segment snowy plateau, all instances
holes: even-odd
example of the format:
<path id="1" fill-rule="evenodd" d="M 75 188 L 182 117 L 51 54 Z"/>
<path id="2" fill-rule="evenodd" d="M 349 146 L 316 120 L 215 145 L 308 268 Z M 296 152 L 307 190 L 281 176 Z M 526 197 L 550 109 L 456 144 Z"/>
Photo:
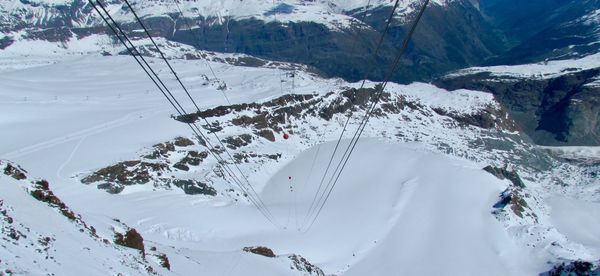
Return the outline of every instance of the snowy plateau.
<path id="1" fill-rule="evenodd" d="M 148 39 L 138 36 L 133 41 L 186 111 L 184 117 L 177 113 L 131 56 L 107 34 L 99 33 L 63 42 L 34 39 L 11 32 L 16 41 L 0 51 L 0 275 L 600 275 L 600 148 L 588 146 L 568 147 L 536 146 L 492 93 L 463 89 L 447 90 L 425 82 L 387 84 L 338 180 L 334 173 L 380 86 L 379 81 L 352 82 L 337 78 L 324 78 L 307 65 L 263 59 L 249 55 L 206 51 L 159 37 L 155 39 L 170 65 L 166 64 Z M 269 16 L 275 1 L 208 0 L 182 8 L 208 16 L 261 17 L 278 22 L 311 20 L 336 28 L 357 20 L 344 13 L 367 6 L 391 6 L 392 0 L 283 1 L 296 7 L 293 12 Z M 600 67 L 600 53 L 576 58 L 520 65 L 465 68 L 446 75 L 452 77 L 486 73 L 499 78 L 546 79 Z M 0 1 L 1 16 L 23 14 L 22 3 L 39 8 L 71 2 L 63 0 Z M 163 1 L 153 1 L 139 15 L 166 13 Z M 400 1 L 399 14 L 415 12 L 414 1 Z M 196 137 L 186 122 L 194 122 L 206 136 Z M 432 5 L 447 5 L 452 0 L 435 0 Z M 110 6 L 117 19 L 121 5 Z M 171 65 L 187 92 L 170 72 Z M 52 18 L 39 14 L 28 19 Z M 600 75 L 589 86 L 598 86 Z"/>

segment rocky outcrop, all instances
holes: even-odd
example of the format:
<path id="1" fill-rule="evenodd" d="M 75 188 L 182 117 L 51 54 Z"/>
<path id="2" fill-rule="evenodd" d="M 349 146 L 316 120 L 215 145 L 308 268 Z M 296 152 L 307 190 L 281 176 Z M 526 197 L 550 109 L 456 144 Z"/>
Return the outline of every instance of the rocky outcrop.
<path id="1" fill-rule="evenodd" d="M 272 249 L 269 248 L 264 246 L 253 246 L 251 247 L 245 247 L 244 246 L 243 251 L 252 253 L 263 256 L 272 258 L 276 257 Z"/>
<path id="2" fill-rule="evenodd" d="M 493 213 L 497 215 L 501 212 L 505 212 L 507 206 L 511 212 L 521 219 L 528 218 L 537 223 L 538 219 L 537 215 L 533 211 L 525 200 L 531 196 L 524 192 L 525 185 L 516 171 L 507 167 L 508 166 L 501 167 L 487 166 L 482 169 L 502 180 L 506 179 L 512 182 L 510 186 L 500 194 L 499 199 L 493 206 L 496 209 Z"/>
<path id="3" fill-rule="evenodd" d="M 312 264 L 302 256 L 296 254 L 284 255 L 276 255 L 273 250 L 267 247 L 263 246 L 253 246 L 251 247 L 244 247 L 243 251 L 271 258 L 286 257 L 292 262 L 292 266 L 290 266 L 291 269 L 300 271 L 303 275 L 308 275 L 325 276 L 324 272 L 318 267 Z"/>
<path id="4" fill-rule="evenodd" d="M 115 232 L 114 242 L 119 245 L 139 250 L 142 255 L 145 256 L 145 252 L 144 241 L 143 237 L 133 228 L 129 228 L 123 235 L 123 233 Z"/>
<path id="5" fill-rule="evenodd" d="M 516 187 L 523 188 L 526 186 L 525 185 L 518 174 L 515 170 L 510 170 L 507 166 L 503 167 L 486 166 L 482 169 L 502 180 L 507 179 L 512 182 L 512 184 Z"/>
<path id="6" fill-rule="evenodd" d="M 212 187 L 207 184 L 198 181 L 190 180 L 183 180 L 177 179 L 170 181 L 173 185 L 180 188 L 187 194 L 192 195 L 196 195 L 201 194 L 213 196 L 217 195 L 217 191 Z"/>
<path id="7" fill-rule="evenodd" d="M 10 163 L 6 163 L 3 170 L 4 174 L 9 176 L 17 180 L 22 180 L 27 179 L 27 171 L 26 171 L 18 166 Z M 0 165 L 3 165 L 2 161 L 1 163 L 0 161 Z"/>
<path id="8" fill-rule="evenodd" d="M 600 73 L 600 68 L 596 68 L 565 74 L 550 78 L 524 78 L 504 76 L 495 76 L 488 72 L 460 75 L 450 75 L 434 82 L 437 86 L 452 90 L 459 89 L 467 89 L 483 91 L 493 93 L 498 101 L 504 106 L 520 128 L 537 143 L 543 145 L 600 145 L 600 85 L 590 85 Z"/>
<path id="9" fill-rule="evenodd" d="M 204 159 L 210 154 L 206 151 L 199 151 L 193 146 L 196 145 L 192 140 L 182 137 L 178 137 L 171 141 L 157 144 L 153 146 L 149 153 L 144 154 L 140 160 L 134 160 L 124 161 L 97 170 L 82 178 L 81 182 L 85 184 L 95 184 L 98 188 L 106 191 L 112 194 L 117 194 L 123 191 L 126 186 L 135 185 L 143 185 L 151 183 L 155 187 L 160 187 L 169 189 L 172 186 L 179 188 L 189 195 L 201 195 L 215 196 L 218 192 L 209 184 L 194 180 L 175 178 L 170 177 L 165 174 L 180 171 L 190 171 L 192 168 L 200 166 Z M 176 158 L 174 163 L 171 161 Z"/>
<path id="10" fill-rule="evenodd" d="M 318 267 L 314 265 L 300 255 L 293 254 L 287 257 L 291 260 L 292 260 L 293 265 L 292 269 L 295 269 L 301 272 L 306 273 L 310 275 L 324 276 L 325 275 L 323 271 Z"/>
<path id="11" fill-rule="evenodd" d="M 600 276 L 600 263 L 595 263 L 584 261 L 578 260 L 580 261 L 575 261 L 562 263 L 554 266 L 550 271 L 541 274 L 539 275 L 546 276 Z"/>

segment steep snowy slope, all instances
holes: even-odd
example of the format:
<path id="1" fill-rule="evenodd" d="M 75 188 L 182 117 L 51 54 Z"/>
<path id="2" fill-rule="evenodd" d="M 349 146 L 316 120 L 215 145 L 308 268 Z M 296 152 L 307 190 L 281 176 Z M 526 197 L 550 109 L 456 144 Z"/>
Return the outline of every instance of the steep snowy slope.
<path id="1" fill-rule="evenodd" d="M 187 275 L 194 273 L 212 275 L 226 273 L 234 275 L 323 275 L 322 271 L 298 255 L 291 254 L 266 257 L 255 254 L 250 250 L 235 249 L 227 251 L 221 249 L 217 251 L 191 250 L 184 247 L 175 248 L 146 240 L 134 229 L 115 218 L 111 218 L 107 215 L 114 212 L 103 212 L 83 217 L 73 211 L 59 198 L 55 196 L 49 183 L 40 179 L 32 179 L 31 175 L 14 163 L 0 160 L 0 235 L 3 241 L 0 252 L 2 274 L 11 275 L 40 275 L 44 274 L 65 275 Z"/>
<path id="2" fill-rule="evenodd" d="M 146 274 L 167 273 L 168 271 L 156 263 L 151 265 L 140 251 L 113 244 L 114 232 L 97 226 L 88 225 L 79 215 L 75 214 L 49 191 L 48 183 L 42 180 L 29 180 L 26 172 L 11 163 L 0 161 L 0 182 L 2 186 L 0 190 L 0 212 L 2 217 L 0 237 L 3 241 L 0 253 L 2 271 L 8 275 L 75 274 L 97 275 L 122 273 L 139 275 Z"/>
<path id="3" fill-rule="evenodd" d="M 236 158 L 236 162 L 272 211 L 277 227 L 269 223 L 219 169 L 219 163 L 208 157 L 193 165 L 174 167 L 191 153 L 207 151 L 190 134 L 185 125 L 169 117 L 173 112 L 130 58 L 87 56 L 64 60 L 58 63 L 18 70 L 6 69 L 0 77 L 1 136 L 0 157 L 18 162 L 33 174 L 49 178 L 53 192 L 91 225 L 109 225 L 112 217 L 141 232 L 148 248 L 154 246 L 169 257 L 172 272 L 183 274 L 200 271 L 207 274 L 306 275 L 310 265 L 297 265 L 298 254 L 327 273 L 362 275 L 372 270 L 385 275 L 402 271 L 419 274 L 506 274 L 529 275 L 549 270 L 552 265 L 567 260 L 600 260 L 597 244 L 564 226 L 565 214 L 550 210 L 546 197 L 597 201 L 597 167 L 580 167 L 559 161 L 529 143 L 512 128 L 511 121 L 489 93 L 463 90 L 450 92 L 421 82 L 408 85 L 391 84 L 356 151 L 313 227 L 308 232 L 305 218 L 327 162 L 348 112 L 352 112 L 351 127 L 353 131 L 370 97 L 369 90 L 355 90 L 360 84 L 320 78 L 301 71 L 282 78 L 279 70 L 233 66 L 214 62 L 210 64 L 228 88 L 223 91 L 207 77 L 209 70 L 201 60 L 173 60 L 173 64 L 204 112 L 198 114 L 222 127 L 213 129 Z M 117 178 L 82 184 L 82 180 L 118 163 L 135 165 L 137 161 L 158 164 L 162 169 L 139 173 L 150 176 L 146 182 L 127 184 L 128 174 L 119 173 Z M 267 246 L 279 256 L 270 258 L 241 251 L 247 246 Z M 189 187 L 164 180 L 198 180 L 198 187 L 212 187 L 216 193 L 200 193 Z M 184 96 L 159 60 L 151 60 L 180 98 Z M 102 184 L 125 185 L 117 194 L 107 193 Z M 189 142 L 173 142 L 176 136 L 190 138 Z M 281 136 L 285 130 L 292 136 L 286 141 Z M 192 103 L 184 101 L 189 111 Z M 27 63 L 27 59 L 10 63 Z"/>

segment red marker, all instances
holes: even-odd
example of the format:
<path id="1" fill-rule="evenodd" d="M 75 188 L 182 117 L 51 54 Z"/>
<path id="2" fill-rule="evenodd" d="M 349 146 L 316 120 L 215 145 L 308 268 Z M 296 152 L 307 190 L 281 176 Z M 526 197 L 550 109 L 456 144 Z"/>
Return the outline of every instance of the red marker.
<path id="1" fill-rule="evenodd" d="M 286 133 L 284 133 L 283 137 L 286 141 L 289 137 L 290 136 Z"/>

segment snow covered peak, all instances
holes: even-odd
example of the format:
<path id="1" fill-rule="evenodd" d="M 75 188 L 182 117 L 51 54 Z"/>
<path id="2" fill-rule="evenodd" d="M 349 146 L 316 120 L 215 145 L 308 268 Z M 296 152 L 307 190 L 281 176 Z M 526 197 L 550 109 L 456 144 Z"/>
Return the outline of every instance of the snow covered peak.
<path id="1" fill-rule="evenodd" d="M 446 77 L 453 77 L 476 74 L 478 73 L 489 72 L 492 76 L 518 78 L 543 79 L 554 78 L 563 75 L 600 67 L 600 53 L 591 55 L 577 59 L 571 59 L 550 61 L 532 64 L 514 65 L 511 66 L 507 65 L 484 67 L 474 67 L 461 70 L 447 75 Z"/>
<path id="2" fill-rule="evenodd" d="M 389 6 L 393 6 L 395 2 L 394 0 L 322 0 L 322 2 L 328 2 L 340 8 L 345 11 L 350 11 L 361 8 L 369 6 L 370 7 Z M 401 0 L 399 3 L 399 10 L 406 10 L 410 6 L 416 3 L 421 4 L 425 1 L 419 0 Z M 451 2 L 456 1 L 457 0 L 434 0 L 429 2 L 431 4 L 442 5 L 446 5 Z"/>
<path id="3" fill-rule="evenodd" d="M 270 22 L 275 21 L 284 23 L 289 22 L 314 22 L 334 28 L 347 27 L 354 19 L 346 13 L 367 7 L 374 8 L 393 5 L 395 0 L 352 0 L 348 1 L 342 0 L 206 0 L 199 1 L 193 0 L 169 0 L 165 1 L 151 0 L 130 0 L 140 17 L 159 16 L 178 14 L 180 8 L 185 17 L 194 18 L 200 17 L 209 18 L 218 18 L 218 23 L 223 23 L 230 19 L 247 19 L 252 18 Z M 54 18 L 66 16 L 65 7 L 82 6 L 81 10 L 71 14 L 71 20 L 73 24 L 83 27 L 90 23 L 87 19 L 87 15 L 91 11 L 94 17 L 93 9 L 89 8 L 87 2 L 83 1 L 63 0 L 34 0 L 28 1 L 8 0 L 0 3 L 0 18 L 7 22 L 21 20 L 33 25 L 42 25 Z M 123 1 L 102 1 L 118 21 L 134 21 Z M 397 17 L 400 18 L 415 11 L 415 7 L 421 4 L 422 0 L 401 0 L 397 12 Z M 445 5 L 449 2 L 458 0 L 433 0 L 431 4 Z"/>

